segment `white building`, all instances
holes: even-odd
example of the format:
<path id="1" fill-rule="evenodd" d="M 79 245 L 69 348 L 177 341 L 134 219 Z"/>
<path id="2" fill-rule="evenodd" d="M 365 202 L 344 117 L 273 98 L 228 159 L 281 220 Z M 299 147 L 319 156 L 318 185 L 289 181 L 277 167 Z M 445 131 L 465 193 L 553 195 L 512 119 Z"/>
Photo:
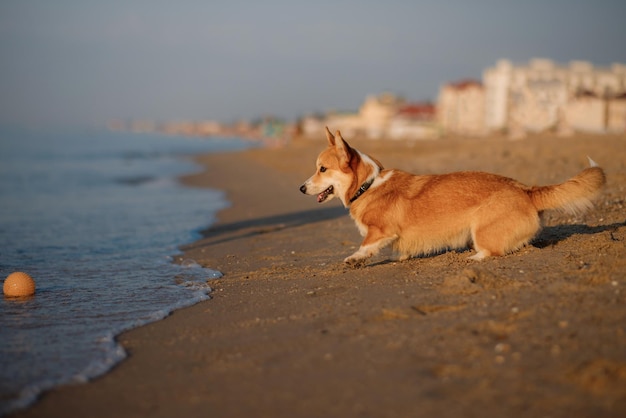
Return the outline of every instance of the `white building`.
<path id="1" fill-rule="evenodd" d="M 485 93 L 484 88 L 479 82 L 472 80 L 464 80 L 459 82 L 447 84 L 441 87 L 437 104 L 438 108 L 437 113 L 439 123 L 444 133 L 468 136 L 480 136 L 485 134 Z"/>
<path id="2" fill-rule="evenodd" d="M 499 60 L 495 67 L 486 69 L 483 74 L 483 82 L 485 89 L 485 123 L 488 130 L 492 132 L 508 129 L 510 133 L 522 135 L 526 132 L 538 132 L 558 127 L 563 128 L 567 104 L 584 93 L 605 100 L 624 94 L 626 90 L 626 65 L 616 64 L 606 68 L 594 67 L 591 63 L 583 61 L 572 61 L 567 66 L 559 65 L 549 59 L 533 59 L 527 65 L 515 66 L 508 60 Z M 569 119 L 580 112 L 571 110 Z M 587 122 L 583 122 L 581 126 L 591 126 Z"/>
<path id="3" fill-rule="evenodd" d="M 513 71 L 513 66 L 511 62 L 507 60 L 499 60 L 494 68 L 489 68 L 483 72 L 483 84 L 485 92 L 485 123 L 486 129 L 493 132 L 502 130 L 507 127 L 508 119 L 508 108 L 509 92 Z"/>

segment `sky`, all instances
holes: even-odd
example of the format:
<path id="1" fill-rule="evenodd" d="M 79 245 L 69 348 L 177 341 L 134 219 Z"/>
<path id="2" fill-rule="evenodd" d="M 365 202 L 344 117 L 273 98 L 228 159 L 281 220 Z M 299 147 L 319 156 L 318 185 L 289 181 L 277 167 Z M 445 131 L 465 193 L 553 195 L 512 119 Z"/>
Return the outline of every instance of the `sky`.
<path id="1" fill-rule="evenodd" d="M 574 60 L 586 60 L 603 67 L 615 62 L 626 63 L 626 0 L 378 0 L 265 0 L 253 1 L 231 0 L 1 0 L 0 5 L 0 125 L 38 127 L 104 126 L 110 119 L 189 120 L 216 120 L 227 122 L 271 115 L 290 120 L 309 113 L 356 110 L 368 95 L 391 91 L 411 101 L 435 100 L 441 84 L 467 78 L 480 79 L 484 70 L 504 58 L 522 64 L 534 57 L 550 58 L 562 64 Z"/>

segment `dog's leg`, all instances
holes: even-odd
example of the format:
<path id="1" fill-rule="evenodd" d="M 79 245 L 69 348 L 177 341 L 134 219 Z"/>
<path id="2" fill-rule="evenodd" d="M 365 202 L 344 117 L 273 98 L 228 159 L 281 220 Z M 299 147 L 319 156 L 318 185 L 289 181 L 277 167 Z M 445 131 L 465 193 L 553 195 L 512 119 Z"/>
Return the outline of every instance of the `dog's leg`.
<path id="1" fill-rule="evenodd" d="M 383 248 L 397 239 L 397 235 L 389 236 L 379 229 L 375 227 L 368 227 L 367 234 L 360 247 L 355 253 L 345 259 L 344 258 L 344 263 L 354 266 L 362 265 L 365 260 L 375 255 Z"/>
<path id="2" fill-rule="evenodd" d="M 477 253 L 475 255 L 468 257 L 468 259 L 476 261 L 480 261 L 491 255 L 491 252 L 487 250 L 483 249 L 476 249 Z"/>
<path id="3" fill-rule="evenodd" d="M 481 226 L 472 231 L 472 236 L 473 246 L 477 254 L 468 257 L 470 260 L 479 261 L 483 260 L 488 257 L 493 255 L 496 256 L 503 255 L 504 253 L 502 241 L 505 236 L 504 231 L 499 230 L 497 227 L 497 223 L 489 223 L 485 226 Z"/>
<path id="4" fill-rule="evenodd" d="M 344 263 L 354 266 L 362 265 L 365 260 L 375 255 L 386 245 L 391 241 L 385 242 L 378 242 L 371 244 L 365 245 L 361 245 L 359 249 L 355 253 L 348 257 L 344 259 Z"/>
<path id="5" fill-rule="evenodd" d="M 412 255 L 407 253 L 403 253 L 398 256 L 397 261 L 401 262 L 409 259 L 413 256 Z"/>
<path id="6" fill-rule="evenodd" d="M 490 256 L 500 256 L 520 248 L 531 240 L 533 236 L 537 233 L 540 227 L 539 218 L 534 208 L 528 207 L 519 207 L 504 213 L 491 213 L 489 218 L 483 218 L 483 223 L 472 229 L 472 240 L 477 253 L 469 258 L 476 261 L 480 261 Z"/>

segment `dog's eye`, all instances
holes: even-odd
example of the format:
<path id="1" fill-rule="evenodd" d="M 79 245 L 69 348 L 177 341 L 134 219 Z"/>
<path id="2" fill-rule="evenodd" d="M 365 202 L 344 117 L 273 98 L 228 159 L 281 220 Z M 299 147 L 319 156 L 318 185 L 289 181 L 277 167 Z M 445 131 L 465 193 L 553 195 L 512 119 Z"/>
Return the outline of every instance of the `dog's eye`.
<path id="1" fill-rule="evenodd" d="M 320 172 L 322 172 L 322 173 L 326 171 L 326 167 L 322 166 L 320 168 Z"/>

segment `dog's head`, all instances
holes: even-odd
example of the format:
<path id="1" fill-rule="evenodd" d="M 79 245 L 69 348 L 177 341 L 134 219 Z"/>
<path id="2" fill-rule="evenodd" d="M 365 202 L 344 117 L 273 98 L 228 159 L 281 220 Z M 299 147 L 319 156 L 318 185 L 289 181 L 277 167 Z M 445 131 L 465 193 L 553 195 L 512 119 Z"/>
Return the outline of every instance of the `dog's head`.
<path id="1" fill-rule="evenodd" d="M 345 206 L 349 206 L 350 199 L 364 182 L 375 178 L 383 167 L 379 162 L 351 147 L 342 137 L 338 130 L 334 136 L 327 127 L 326 134 L 329 146 L 318 156 L 316 163 L 316 172 L 300 188 L 301 192 L 310 195 L 316 195 L 319 204 L 330 200 L 336 196 L 340 198 Z"/>

